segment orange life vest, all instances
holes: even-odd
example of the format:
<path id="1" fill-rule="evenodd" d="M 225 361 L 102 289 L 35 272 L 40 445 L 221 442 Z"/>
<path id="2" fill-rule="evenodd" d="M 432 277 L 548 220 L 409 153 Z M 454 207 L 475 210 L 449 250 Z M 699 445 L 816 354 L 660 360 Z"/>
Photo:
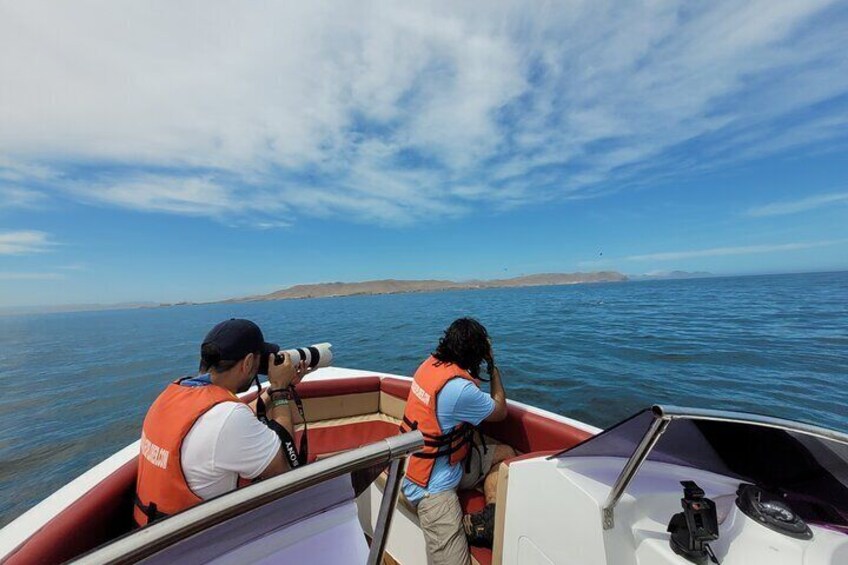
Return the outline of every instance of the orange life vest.
<path id="1" fill-rule="evenodd" d="M 182 442 L 198 419 L 212 407 L 222 402 L 239 400 L 232 392 L 216 385 L 196 386 L 181 386 L 178 381 L 169 385 L 155 401 L 149 410 L 143 423 L 136 489 L 136 503 L 134 509 L 134 520 L 142 527 L 152 520 L 179 512 L 202 501 L 190 488 L 185 478 L 180 459 Z"/>
<path id="2" fill-rule="evenodd" d="M 453 364 L 441 362 L 431 356 L 416 370 L 406 405 L 401 431 L 406 432 L 416 428 L 424 434 L 425 445 L 421 450 L 410 457 L 406 473 L 407 478 L 422 487 L 427 487 L 436 459 L 442 456 L 449 456 L 450 465 L 454 465 L 464 460 L 468 454 L 474 427 L 467 423 L 463 423 L 446 432 L 440 428 L 437 416 L 437 395 L 448 382 L 455 378 L 461 378 L 473 382 L 477 387 L 477 383 L 468 372 Z"/>

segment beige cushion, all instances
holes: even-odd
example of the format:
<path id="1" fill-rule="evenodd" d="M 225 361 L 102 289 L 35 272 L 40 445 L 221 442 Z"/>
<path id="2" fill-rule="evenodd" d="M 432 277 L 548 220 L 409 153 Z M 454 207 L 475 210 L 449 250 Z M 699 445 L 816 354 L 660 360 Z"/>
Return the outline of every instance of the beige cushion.
<path id="1" fill-rule="evenodd" d="M 375 413 L 379 412 L 380 393 L 377 391 L 345 395 L 321 397 L 303 399 L 304 412 L 309 423 L 325 420 Z M 299 413 L 295 412 L 295 423 L 302 422 Z"/>
<path id="2" fill-rule="evenodd" d="M 405 409 L 406 401 L 381 391 L 380 394 L 380 412 L 395 418 L 402 420 Z"/>

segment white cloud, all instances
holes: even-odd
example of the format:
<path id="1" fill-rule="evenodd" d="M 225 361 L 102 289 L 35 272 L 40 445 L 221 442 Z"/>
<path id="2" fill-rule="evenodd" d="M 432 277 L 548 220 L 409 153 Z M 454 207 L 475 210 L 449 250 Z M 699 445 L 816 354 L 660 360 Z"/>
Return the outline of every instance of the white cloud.
<path id="1" fill-rule="evenodd" d="M 37 207 L 46 201 L 47 197 L 41 192 L 16 186 L 0 186 L 0 209 L 17 208 L 21 208 L 28 209 Z"/>
<path id="2" fill-rule="evenodd" d="M 720 247 L 707 249 L 665 252 L 629 256 L 624 259 L 630 261 L 666 261 L 708 257 L 737 255 L 758 254 L 785 251 L 792 251 L 824 247 L 845 243 L 846 240 L 827 240 L 814 242 L 799 242 L 783 244 L 727 247 Z"/>
<path id="3" fill-rule="evenodd" d="M 30 230 L 0 232 L 0 255 L 20 255 L 37 253 L 46 251 L 55 244 L 50 239 L 49 234 L 40 231 Z"/>
<path id="4" fill-rule="evenodd" d="M 0 181 L 12 182 L 37 180 L 41 181 L 48 180 L 55 178 L 55 171 L 48 167 L 34 163 L 27 163 L 0 156 Z M 3 100 L 4 93 L 0 90 L 0 100 Z M 0 56 L 0 66 L 2 63 L 2 56 Z"/>
<path id="5" fill-rule="evenodd" d="M 35 280 L 61 280 L 66 278 L 62 273 L 41 272 L 6 272 L 0 271 L 0 281 L 12 281 Z"/>
<path id="6" fill-rule="evenodd" d="M 117 206 L 147 211 L 154 211 L 192 215 L 218 216 L 229 210 L 236 211 L 246 203 L 235 200 L 231 191 L 209 178 L 182 177 L 176 176 L 143 174 L 126 178 L 120 178 L 99 183 L 78 183 L 71 187 L 72 192 L 82 198 L 103 202 Z"/>
<path id="7" fill-rule="evenodd" d="M 848 60 L 843 56 L 845 15 L 829 0 L 623 3 L 609 0 L 527 4 L 516 0 L 491 3 L 392 3 L 311 2 L 245 5 L 228 3 L 32 2 L 2 3 L 0 16 L 0 124 L 0 178 L 22 185 L 33 181 L 69 191 L 76 198 L 136 209 L 219 218 L 248 217 L 265 226 L 280 225 L 298 213 L 396 224 L 438 216 L 459 217 L 475 206 L 507 207 L 554 198 L 582 198 L 632 181 L 672 175 L 694 165 L 673 157 L 682 144 L 694 144 L 688 152 L 700 167 L 844 139 Z"/>
<path id="8" fill-rule="evenodd" d="M 844 193 L 835 193 L 819 195 L 793 201 L 777 202 L 749 209 L 747 215 L 755 217 L 787 215 L 811 210 L 833 204 L 845 203 L 848 204 L 848 192 Z"/>

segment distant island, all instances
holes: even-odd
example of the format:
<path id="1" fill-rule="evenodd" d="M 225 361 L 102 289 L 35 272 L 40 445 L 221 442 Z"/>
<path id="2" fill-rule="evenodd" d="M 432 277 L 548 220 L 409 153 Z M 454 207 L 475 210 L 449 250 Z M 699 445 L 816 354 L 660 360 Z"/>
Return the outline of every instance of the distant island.
<path id="1" fill-rule="evenodd" d="M 688 279 L 714 277 L 713 273 L 701 271 L 697 271 L 693 272 L 687 271 L 673 270 L 675 271 L 657 271 L 640 275 L 629 275 L 627 279 L 636 281 L 641 280 L 667 280 Z"/>
<path id="2" fill-rule="evenodd" d="M 626 281 L 629 278 L 621 273 L 610 271 L 587 273 L 554 273 L 530 275 L 505 279 L 483 280 L 475 280 L 459 282 L 447 280 L 404 280 L 386 279 L 351 283 L 339 282 L 297 285 L 266 294 L 249 296 L 221 301 L 226 303 L 328 297 L 337 297 L 361 295 L 374 295 L 440 291 L 526 287 Z"/>
<path id="3" fill-rule="evenodd" d="M 123 309 L 163 308 L 203 304 L 230 303 L 353 296 L 360 295 L 377 295 L 455 290 L 465 290 L 549 286 L 632 281 L 699 278 L 717 276 L 706 272 L 660 271 L 639 275 L 627 275 L 614 271 L 535 274 L 503 279 L 458 281 L 429 279 L 419 280 L 407 280 L 387 279 L 358 282 L 337 282 L 296 285 L 266 294 L 254 295 L 207 302 L 182 301 L 173 303 L 133 302 L 114 304 L 86 304 L 47 306 L 10 307 L 0 308 L 0 316 L 46 313 L 60 313 Z"/>

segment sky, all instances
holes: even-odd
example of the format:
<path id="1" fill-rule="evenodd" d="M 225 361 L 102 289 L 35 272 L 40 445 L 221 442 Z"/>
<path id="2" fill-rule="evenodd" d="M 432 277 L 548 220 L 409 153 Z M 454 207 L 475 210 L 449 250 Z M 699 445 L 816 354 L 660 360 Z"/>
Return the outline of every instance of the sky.
<path id="1" fill-rule="evenodd" d="M 0 307 L 84 303 L 203 301 L 267 292 L 294 284 L 386 278 L 500 278 L 534 273 L 610 270 L 636 275 L 680 270 L 730 274 L 848 270 L 848 4 L 826 0 L 677 1 L 441 2 L 58 2 L 0 0 Z"/>

